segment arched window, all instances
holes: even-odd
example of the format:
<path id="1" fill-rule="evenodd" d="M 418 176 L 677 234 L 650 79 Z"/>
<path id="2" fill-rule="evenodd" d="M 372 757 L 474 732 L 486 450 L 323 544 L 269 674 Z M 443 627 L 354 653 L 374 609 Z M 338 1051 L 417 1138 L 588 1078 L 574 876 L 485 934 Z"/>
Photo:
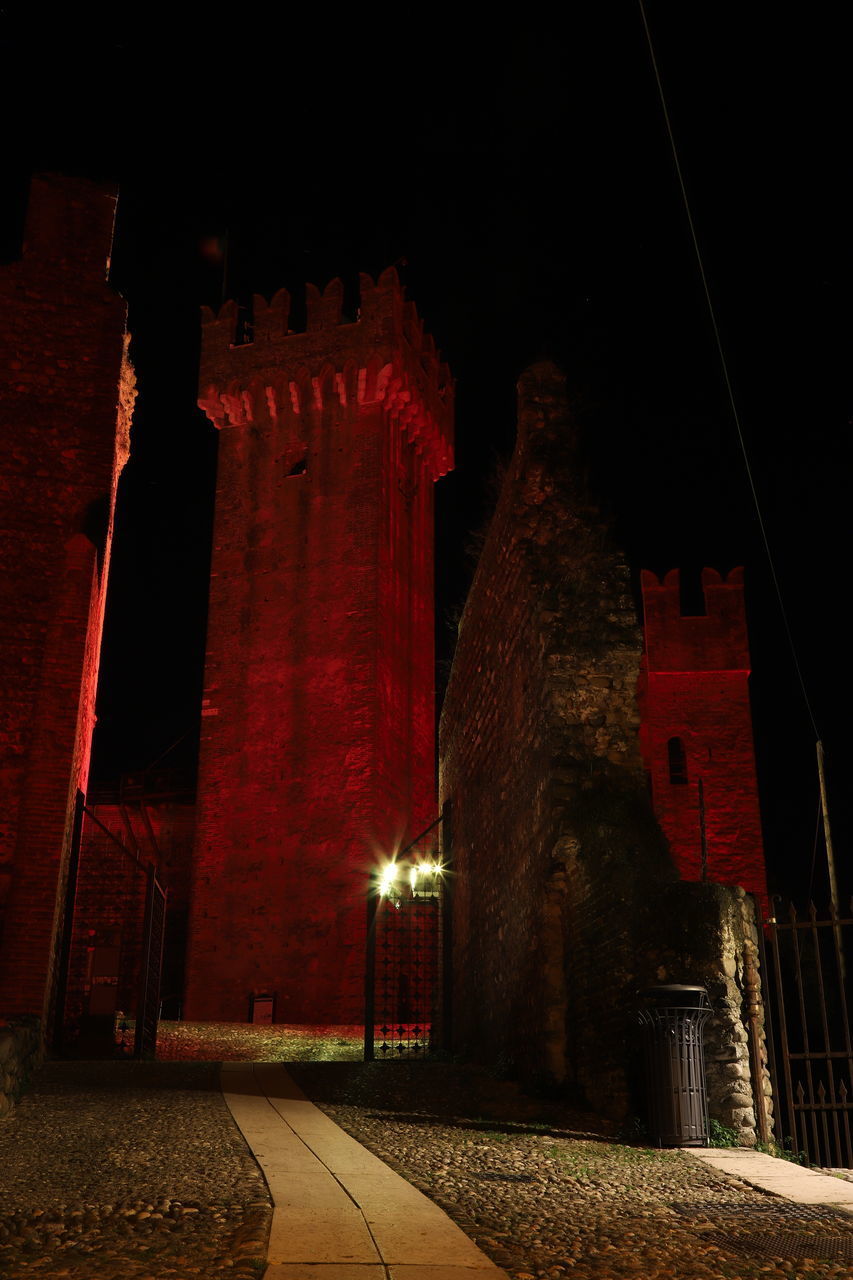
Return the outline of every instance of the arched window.
<path id="1" fill-rule="evenodd" d="M 672 785 L 686 785 L 688 781 L 686 753 L 682 739 L 678 737 L 671 737 L 667 743 L 669 776 Z"/>

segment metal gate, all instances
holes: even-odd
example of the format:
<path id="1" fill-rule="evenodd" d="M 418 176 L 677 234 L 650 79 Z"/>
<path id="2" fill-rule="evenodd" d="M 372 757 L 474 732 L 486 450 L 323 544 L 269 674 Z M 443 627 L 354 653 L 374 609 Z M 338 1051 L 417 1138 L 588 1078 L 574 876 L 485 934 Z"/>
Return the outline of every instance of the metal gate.
<path id="1" fill-rule="evenodd" d="M 845 955 L 850 953 L 853 936 L 853 918 L 840 918 L 834 908 L 822 919 L 812 903 L 804 920 L 791 904 L 784 919 L 771 918 L 766 929 L 767 954 L 763 966 L 772 997 L 774 1064 L 774 1092 L 782 1113 L 776 1127 L 777 1135 L 808 1162 L 819 1166 L 853 1168 L 853 1145 L 851 1141 L 851 1112 L 853 1108 L 853 1043 L 851 1039 L 851 1009 Z"/>
<path id="2" fill-rule="evenodd" d="M 154 866 L 149 864 L 147 871 L 146 901 L 134 1046 L 134 1058 L 154 1058 L 156 1051 L 165 932 L 167 894 L 157 878 Z"/>
<path id="3" fill-rule="evenodd" d="M 155 1057 L 166 924 L 167 893 L 158 878 L 155 862 L 146 862 L 130 828 L 131 848 L 87 806 L 81 805 L 88 833 L 74 867 L 74 883 L 67 896 L 65 931 L 68 943 L 61 956 L 61 989 L 57 1007 L 58 1032 L 55 1049 L 72 1055 L 99 1058 L 114 1056 Z"/>
<path id="4" fill-rule="evenodd" d="M 446 863 L 442 861 L 440 839 L 444 818 L 438 819 L 402 852 L 375 871 L 368 893 L 365 998 L 364 1060 L 421 1059 L 446 1041 L 446 1008 L 443 996 L 447 967 L 443 960 L 449 945 L 449 899 Z"/>

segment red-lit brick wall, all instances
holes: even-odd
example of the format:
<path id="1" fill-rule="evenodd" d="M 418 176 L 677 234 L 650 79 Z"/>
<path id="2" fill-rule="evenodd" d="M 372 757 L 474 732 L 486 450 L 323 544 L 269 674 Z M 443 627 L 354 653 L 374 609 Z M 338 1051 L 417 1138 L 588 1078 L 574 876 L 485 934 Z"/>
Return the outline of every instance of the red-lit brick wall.
<path id="1" fill-rule="evenodd" d="M 309 285 L 307 332 L 288 332 L 289 297 L 281 291 L 269 305 L 256 297 L 252 341 L 236 347 L 233 304 L 204 322 L 200 403 L 220 431 L 198 799 L 198 821 L 188 949 L 187 1018 L 245 1020 L 252 994 L 275 992 L 277 1021 L 356 1022 L 362 1017 L 365 897 L 371 865 L 434 817 L 433 482 L 451 466 L 452 384 L 392 270 L 376 282 L 362 276 L 359 320 L 341 323 L 342 286 L 335 280 L 322 295 Z"/>
<path id="2" fill-rule="evenodd" d="M 86 788 L 116 484 L 127 454 L 134 392 L 125 328 L 125 305 L 105 284 L 115 208 L 114 195 L 82 180 L 44 177 L 33 179 L 22 259 L 0 271 L 0 413 L 4 446 L 0 455 L 0 602 L 3 686 L 0 757 L 0 892 L 6 896 L 0 951 L 0 1012 L 45 1014 L 50 1003 L 76 792 Z"/>
<path id="3" fill-rule="evenodd" d="M 681 876 L 688 880 L 702 879 L 702 847 L 699 784 L 701 778 L 704 803 L 708 879 L 726 885 L 740 885 L 756 897 L 765 915 L 768 903 L 748 686 L 750 665 L 743 595 L 743 571 L 735 568 L 725 580 L 711 568 L 701 574 L 706 604 L 705 616 L 681 615 L 679 571 L 671 570 L 661 583 L 655 574 L 643 572 L 642 583 L 645 618 L 645 650 L 639 687 L 642 723 L 641 744 L 652 787 L 654 807 L 671 846 Z M 669 743 L 676 738 L 683 752 L 684 771 L 671 769 Z"/>

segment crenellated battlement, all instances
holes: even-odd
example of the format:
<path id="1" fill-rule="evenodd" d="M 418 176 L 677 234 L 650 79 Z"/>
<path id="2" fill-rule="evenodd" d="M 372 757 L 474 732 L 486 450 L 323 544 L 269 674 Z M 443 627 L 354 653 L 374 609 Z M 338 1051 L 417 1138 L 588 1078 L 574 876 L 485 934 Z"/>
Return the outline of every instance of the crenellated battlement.
<path id="1" fill-rule="evenodd" d="M 342 406 L 382 403 L 389 418 L 403 429 L 416 448 L 429 457 L 436 478 L 453 468 L 453 382 L 412 302 L 408 301 L 394 268 L 385 269 L 376 282 L 368 275 L 360 274 L 360 304 L 356 321 L 343 319 L 343 281 L 334 278 L 322 291 L 312 284 L 305 285 L 306 328 L 296 333 L 289 326 L 292 310 L 289 291 L 281 289 L 269 301 L 255 294 L 251 325 L 243 323 L 235 300 L 227 301 L 217 313 L 202 307 L 202 344 L 199 404 L 217 428 L 286 423 L 313 411 L 322 412 L 329 396 L 337 398 Z"/>
<path id="2" fill-rule="evenodd" d="M 646 570 L 640 574 L 644 609 L 645 659 L 648 672 L 670 672 L 735 670 L 748 672 L 750 664 L 744 600 L 744 574 L 742 568 L 733 568 L 725 578 L 716 569 L 704 568 L 700 577 L 707 611 L 702 615 L 686 616 L 682 613 L 680 570 L 672 569 L 660 580 L 656 574 Z"/>

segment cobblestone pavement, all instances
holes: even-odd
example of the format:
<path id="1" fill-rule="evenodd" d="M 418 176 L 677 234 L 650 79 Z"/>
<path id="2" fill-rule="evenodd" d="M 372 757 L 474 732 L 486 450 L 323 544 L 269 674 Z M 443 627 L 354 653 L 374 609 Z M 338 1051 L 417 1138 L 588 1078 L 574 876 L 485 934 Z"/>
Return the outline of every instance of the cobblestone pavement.
<path id="1" fill-rule="evenodd" d="M 695 1161 L 684 1151 L 659 1151 L 628 1144 L 588 1115 L 520 1097 L 512 1086 L 495 1081 L 487 1073 L 430 1063 L 301 1063 L 287 1068 L 309 1097 L 347 1131 L 434 1200 L 515 1280 L 570 1277 L 598 1280 L 627 1276 L 708 1280 L 784 1276 L 791 1280 L 853 1276 L 853 1216 L 821 1207 L 793 1205 L 757 1191 Z"/>
<path id="2" fill-rule="evenodd" d="M 358 1028 L 264 1028 L 233 1024 L 161 1024 L 158 1063 L 49 1063 L 13 1118 L 0 1124 L 0 1275 L 54 1280 L 185 1280 L 190 1277 L 261 1277 L 271 1209 L 265 1183 L 233 1123 L 219 1091 L 217 1062 L 180 1058 L 283 1061 L 307 1095 L 361 1142 L 439 1204 L 515 1280 L 609 1280 L 625 1276 L 687 1280 L 751 1280 L 764 1276 L 806 1280 L 853 1276 L 853 1218 L 836 1211 L 786 1204 L 701 1165 L 684 1152 L 660 1152 L 627 1143 L 609 1126 L 584 1113 L 522 1096 L 514 1086 L 478 1069 L 446 1063 L 362 1063 Z"/>
<path id="3" fill-rule="evenodd" d="M 0 1275 L 46 1279 L 98 1277 L 103 1280 L 179 1280 L 226 1276 L 247 1280 L 262 1275 L 271 1213 L 266 1183 L 232 1121 L 220 1092 L 216 1063 L 61 1062 L 47 1064 L 13 1116 L 0 1124 Z"/>

